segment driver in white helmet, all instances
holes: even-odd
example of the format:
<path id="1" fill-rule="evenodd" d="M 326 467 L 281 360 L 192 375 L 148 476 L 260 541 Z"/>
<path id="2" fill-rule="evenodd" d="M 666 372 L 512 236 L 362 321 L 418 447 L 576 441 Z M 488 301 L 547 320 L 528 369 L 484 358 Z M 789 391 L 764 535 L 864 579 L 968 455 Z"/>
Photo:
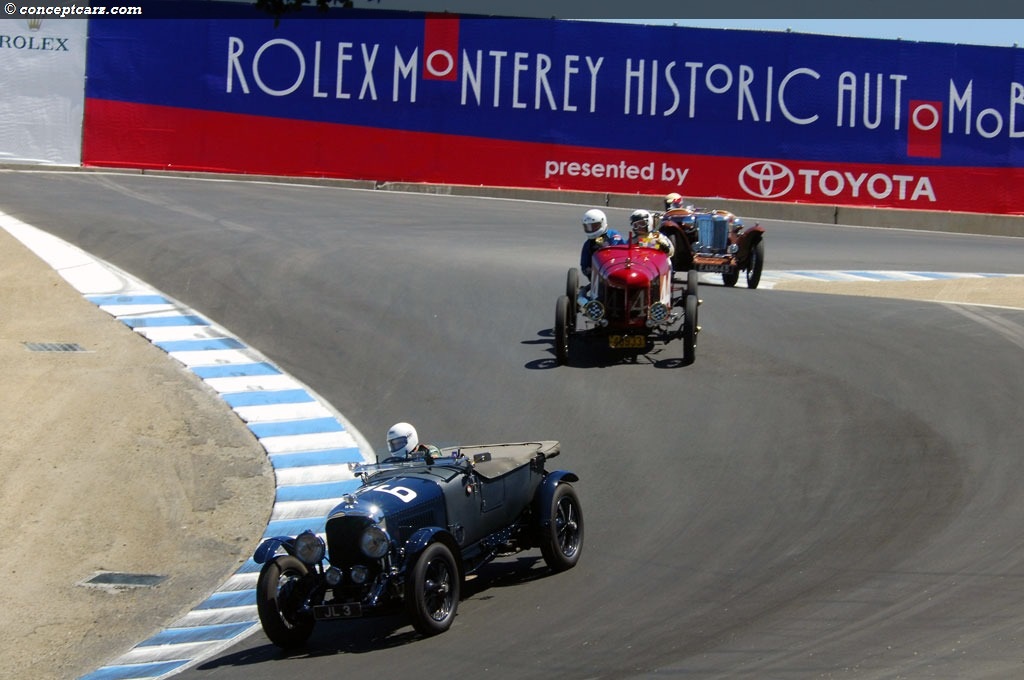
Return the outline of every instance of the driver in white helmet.
<path id="1" fill-rule="evenodd" d="M 668 237 L 653 228 L 654 219 L 650 211 L 642 209 L 638 209 L 631 214 L 630 219 L 633 235 L 633 241 L 641 246 L 646 247 L 656 248 L 666 253 L 671 257 L 674 253 L 674 246 Z"/>
<path id="2" fill-rule="evenodd" d="M 601 209 L 588 209 L 582 219 L 582 225 L 587 237 L 581 250 L 580 261 L 580 270 L 589 280 L 593 254 L 597 250 L 610 245 L 625 245 L 626 241 L 618 231 L 609 228 L 607 217 Z"/>
<path id="3" fill-rule="evenodd" d="M 389 428 L 386 438 L 388 457 L 384 462 L 399 462 L 409 460 L 424 459 L 429 462 L 441 455 L 439 448 L 432 445 L 420 443 L 417 431 L 414 426 L 406 422 L 399 422 Z"/>

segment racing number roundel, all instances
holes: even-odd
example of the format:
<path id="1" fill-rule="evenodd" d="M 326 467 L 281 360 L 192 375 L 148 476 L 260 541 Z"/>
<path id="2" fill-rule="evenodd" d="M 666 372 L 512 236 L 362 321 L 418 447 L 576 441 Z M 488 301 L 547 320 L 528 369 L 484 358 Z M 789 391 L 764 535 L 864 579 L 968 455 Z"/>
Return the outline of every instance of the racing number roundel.
<path id="1" fill-rule="evenodd" d="M 373 488 L 374 491 L 381 491 L 393 495 L 404 503 L 408 503 L 415 499 L 417 495 L 415 491 L 406 487 L 384 484 Z"/>

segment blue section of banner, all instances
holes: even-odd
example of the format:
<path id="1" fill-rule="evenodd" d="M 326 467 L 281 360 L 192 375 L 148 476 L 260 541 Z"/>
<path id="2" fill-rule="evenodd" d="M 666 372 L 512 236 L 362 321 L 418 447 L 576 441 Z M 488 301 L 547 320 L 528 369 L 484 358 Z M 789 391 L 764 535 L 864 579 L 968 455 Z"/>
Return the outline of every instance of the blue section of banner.
<path id="1" fill-rule="evenodd" d="M 102 20 L 91 23 L 86 95 L 91 98 L 279 118 L 599 148 L 742 157 L 976 167 L 1024 166 L 1024 52 L 1016 49 L 748 31 L 555 20 L 460 17 L 456 45 L 424 54 L 425 15 L 351 11 L 340 18 L 294 20 L 234 19 L 217 12 L 212 19 Z M 934 134 L 926 140 L 927 155 L 908 156 L 908 133 L 911 128 Z M 429 73 L 449 75 L 454 68 L 457 77 L 450 81 L 429 77 Z"/>

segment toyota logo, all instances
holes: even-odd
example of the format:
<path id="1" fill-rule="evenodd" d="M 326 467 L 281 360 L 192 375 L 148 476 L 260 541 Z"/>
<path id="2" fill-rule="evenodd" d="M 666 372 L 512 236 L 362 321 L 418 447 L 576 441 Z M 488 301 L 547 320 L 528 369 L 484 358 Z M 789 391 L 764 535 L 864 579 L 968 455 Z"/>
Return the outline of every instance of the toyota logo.
<path id="1" fill-rule="evenodd" d="M 753 196 L 766 199 L 775 198 L 785 195 L 794 187 L 795 179 L 793 172 L 788 168 L 780 163 L 769 161 L 756 161 L 745 166 L 739 173 L 739 182 L 744 191 Z"/>

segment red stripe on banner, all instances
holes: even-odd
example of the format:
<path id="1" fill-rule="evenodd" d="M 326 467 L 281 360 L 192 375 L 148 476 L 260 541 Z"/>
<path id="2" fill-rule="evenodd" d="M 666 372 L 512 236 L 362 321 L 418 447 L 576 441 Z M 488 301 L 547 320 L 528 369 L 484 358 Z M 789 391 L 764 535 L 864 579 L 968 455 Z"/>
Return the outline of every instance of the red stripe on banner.
<path id="1" fill-rule="evenodd" d="M 424 21 L 424 52 L 422 77 L 426 80 L 433 80 L 456 81 L 458 72 L 457 64 L 459 41 L 459 20 L 457 16 L 438 14 L 428 14 Z"/>
<path id="2" fill-rule="evenodd" d="M 415 132 L 145 105 L 88 98 L 86 102 L 82 157 L 84 166 L 163 169 L 265 175 L 587 191 L 655 196 L 673 192 L 692 197 L 721 196 L 723 201 L 740 199 L 795 203 L 1015 214 L 1024 214 L 1024 168 L 983 168 L 858 164 L 827 161 L 802 161 L 689 155 L 522 142 L 476 137 Z"/>
<path id="3" fill-rule="evenodd" d="M 942 102 L 932 101 L 917 101 L 913 100 L 908 103 L 907 150 L 908 157 L 934 158 L 941 158 L 942 148 L 943 109 Z"/>

